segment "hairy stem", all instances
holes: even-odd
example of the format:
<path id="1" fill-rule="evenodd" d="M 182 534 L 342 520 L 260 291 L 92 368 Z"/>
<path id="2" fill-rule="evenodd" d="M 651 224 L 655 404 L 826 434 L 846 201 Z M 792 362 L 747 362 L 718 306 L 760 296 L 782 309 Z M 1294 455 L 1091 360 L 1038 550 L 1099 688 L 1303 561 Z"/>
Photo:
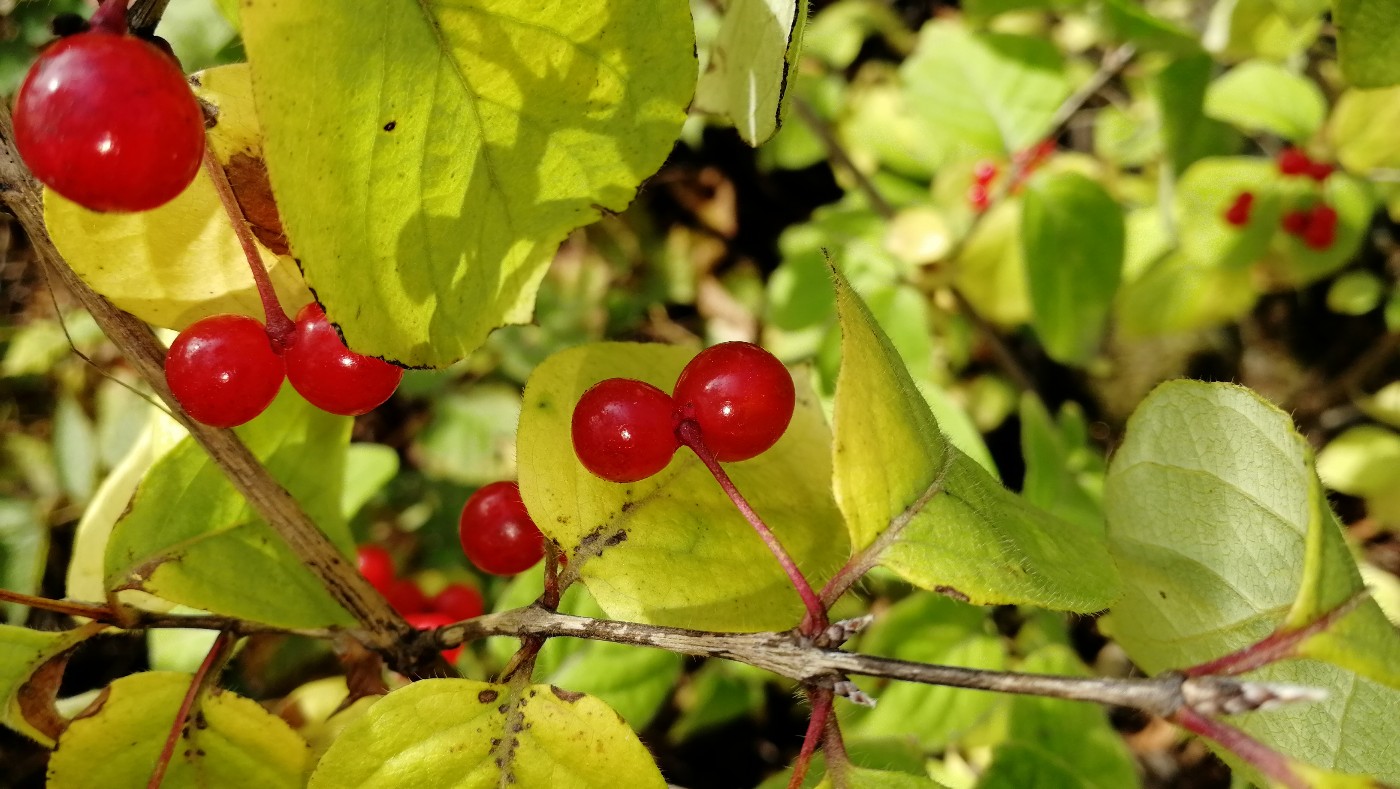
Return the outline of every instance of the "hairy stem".
<path id="1" fill-rule="evenodd" d="M 1368 592 L 1364 590 L 1309 624 L 1296 628 L 1280 628 L 1258 642 L 1216 659 L 1182 670 L 1185 675 L 1193 677 L 1242 674 L 1293 656 L 1300 645 L 1309 638 L 1328 629 L 1338 620 L 1353 611 L 1370 596 Z"/>
<path id="2" fill-rule="evenodd" d="M 1272 780 L 1292 789 L 1307 789 L 1311 785 L 1294 771 L 1286 757 L 1236 728 L 1217 720 L 1200 715 L 1188 707 L 1182 707 L 1171 719 L 1180 726 L 1196 734 L 1213 740 L 1242 758 Z"/>
<path id="3" fill-rule="evenodd" d="M 826 609 L 806 578 L 776 536 L 738 490 L 710 449 L 705 445 L 698 423 L 685 418 L 676 429 L 676 434 L 681 443 L 691 449 L 711 473 L 742 515 L 754 529 L 782 568 L 800 597 L 807 613 L 799 629 L 806 635 L 815 635 L 827 626 Z"/>
<path id="4" fill-rule="evenodd" d="M 206 145 L 203 165 L 213 184 L 244 254 L 254 280 L 264 310 L 267 333 L 276 349 L 281 350 L 289 346 L 295 326 L 280 303 L 253 234 L 222 165 L 219 161 L 211 145 Z"/>
<path id="5" fill-rule="evenodd" d="M 802 747 L 793 766 L 793 770 L 788 789 L 800 789 L 804 781 L 818 744 L 822 740 L 833 705 L 833 695 L 831 689 L 818 686 L 809 686 L 806 690 L 812 709 Z"/>
<path id="6" fill-rule="evenodd" d="M 148 783 L 147 789 L 158 789 L 162 782 L 173 754 L 196 700 L 217 674 L 214 668 L 222 665 L 231 653 L 235 640 L 232 634 L 225 632 L 220 632 L 192 679 L 188 690 L 182 701 Z"/>

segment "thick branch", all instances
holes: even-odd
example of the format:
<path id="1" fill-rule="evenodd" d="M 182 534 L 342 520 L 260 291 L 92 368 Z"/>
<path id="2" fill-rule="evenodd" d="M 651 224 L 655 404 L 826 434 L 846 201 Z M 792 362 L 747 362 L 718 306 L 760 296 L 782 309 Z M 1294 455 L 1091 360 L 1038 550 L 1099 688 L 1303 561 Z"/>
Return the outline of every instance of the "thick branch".
<path id="1" fill-rule="evenodd" d="M 26 232 L 41 263 L 75 295 L 114 344 L 175 417 L 199 443 L 258 514 L 284 539 L 293 552 L 323 583 L 334 599 L 358 620 L 366 645 L 383 653 L 394 666 L 407 666 L 414 658 L 403 647 L 412 643 L 414 631 L 359 574 L 354 566 L 331 543 L 290 494 L 267 471 L 232 431 L 207 427 L 190 419 L 171 394 L 164 377 L 164 349 L 147 325 L 112 304 L 85 284 L 62 258 L 48 234 L 43 219 L 42 192 L 15 151 L 10 110 L 0 102 L 0 200 L 10 209 Z"/>

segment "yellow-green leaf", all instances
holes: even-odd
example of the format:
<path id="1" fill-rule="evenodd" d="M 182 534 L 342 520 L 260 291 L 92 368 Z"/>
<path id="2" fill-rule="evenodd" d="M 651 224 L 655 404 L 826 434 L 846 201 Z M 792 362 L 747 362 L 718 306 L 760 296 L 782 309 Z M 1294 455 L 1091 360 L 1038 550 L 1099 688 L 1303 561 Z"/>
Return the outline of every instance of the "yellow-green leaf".
<path id="1" fill-rule="evenodd" d="M 355 350 L 410 365 L 444 366 L 474 350 L 494 326 L 529 320 L 537 286 L 559 243 L 569 231 L 630 203 L 640 182 L 659 168 L 679 133 L 696 82 L 693 32 L 686 3 L 625 0 L 518 2 L 514 0 L 389 0 L 368 4 L 354 0 L 244 0 L 241 15 L 272 183 L 293 250 L 319 300 Z"/>
<path id="2" fill-rule="evenodd" d="M 1205 111 L 1210 117 L 1233 124 L 1249 132 L 1269 132 L 1290 140 L 1305 142 L 1318 130 L 1326 116 L 1326 101 L 1316 82 L 1271 62 L 1263 59 L 1246 61 L 1210 84 L 1205 101 Z"/>
<path id="3" fill-rule="evenodd" d="M 755 148 L 771 138 L 782 124 L 789 93 L 797 76 L 796 66 L 809 4 L 804 0 L 736 0 L 727 6 L 717 37 L 712 46 L 709 64 L 696 89 L 695 105 L 704 111 L 729 118 L 743 139 Z"/>
<path id="4" fill-rule="evenodd" d="M 617 484 L 595 477 L 576 460 L 571 443 L 570 422 L 574 405 L 585 390 L 606 377 L 638 378 L 669 391 L 694 351 L 674 346 L 606 343 L 578 347 L 552 356 L 536 369 L 526 386 L 517 446 L 520 483 L 525 503 L 542 531 L 566 550 L 599 605 L 614 618 L 701 629 L 759 630 L 792 628 L 802 616 L 799 598 L 773 557 L 691 451 L 682 448 L 665 470 L 640 482 Z M 736 485 L 787 548 L 814 586 L 820 586 L 850 553 L 830 488 L 830 436 L 814 394 L 798 374 L 796 413 L 782 440 L 757 458 L 725 467 Z M 597 558 L 580 558 L 602 548 Z"/>
<path id="5" fill-rule="evenodd" d="M 853 765 L 845 765 L 839 774 L 839 780 L 835 780 L 829 772 L 818 785 L 817 789 L 832 789 L 837 786 L 843 789 L 941 789 L 942 785 L 926 777 L 907 773 L 858 767 Z"/>
<path id="6" fill-rule="evenodd" d="M 877 561 L 921 588 L 948 592 L 979 604 L 1023 603 L 1064 610 L 1095 611 L 1105 608 L 1116 598 L 1118 581 L 1101 529 L 1091 524 L 1066 522 L 1032 506 L 999 484 L 988 472 L 948 442 L 890 342 L 848 283 L 834 270 L 842 332 L 842 361 L 837 383 L 835 410 L 834 488 L 855 549 L 863 551 L 878 540 L 885 541 Z"/>
<path id="7" fill-rule="evenodd" d="M 52 789 L 140 789 L 146 786 L 192 677 L 183 673 L 147 672 L 124 677 L 111 684 L 94 711 L 75 720 L 63 734 L 49 763 L 48 786 Z M 311 754 L 304 740 L 283 721 L 253 701 L 226 690 L 203 695 L 183 730 L 161 786 L 169 789 L 237 789 L 247 787 L 296 789 L 304 785 Z"/>
<path id="8" fill-rule="evenodd" d="M 434 679 L 417 682 L 385 696 L 342 732 L 326 752 L 311 778 L 311 789 L 378 789 L 430 787 L 549 789 L 665 788 L 666 784 L 646 748 L 615 712 L 593 697 L 547 685 L 515 687 L 462 679 Z"/>
<path id="9" fill-rule="evenodd" d="M 1394 56 L 1400 45 L 1400 7 L 1391 0 L 1334 0 L 1333 18 L 1338 32 L 1338 56 L 1344 77 L 1355 86 L 1365 88 L 1392 85 L 1400 82 L 1400 61 Z"/>
<path id="10" fill-rule="evenodd" d="M 264 315 L 246 258 L 207 173 L 201 170 L 191 185 L 173 201 L 154 210 L 132 214 L 94 213 L 45 190 L 45 223 L 59 251 L 84 281 L 123 309 L 156 326 L 178 330 L 203 317 L 220 313 L 240 313 L 263 319 Z M 209 143 L 219 160 L 234 173 L 256 171 L 262 156 L 261 134 L 253 104 L 248 68 L 243 64 L 212 68 L 194 76 L 197 95 L 217 109 L 217 124 L 209 131 Z M 285 308 L 293 312 L 311 298 L 291 257 L 277 255 L 259 242 L 259 252 Z"/>
<path id="11" fill-rule="evenodd" d="M 0 724 L 24 735 L 47 747 L 53 746 L 54 740 L 27 720 L 20 698 L 25 686 L 38 669 L 106 626 L 95 624 L 87 624 L 71 630 L 47 632 L 15 626 L 0 624 Z"/>
<path id="12" fill-rule="evenodd" d="M 1339 161 L 1350 171 L 1364 175 L 1375 169 L 1400 168 L 1400 139 L 1391 132 L 1400 121 L 1400 86 L 1373 90 L 1348 89 L 1338 100 L 1328 126 L 1328 134 Z"/>

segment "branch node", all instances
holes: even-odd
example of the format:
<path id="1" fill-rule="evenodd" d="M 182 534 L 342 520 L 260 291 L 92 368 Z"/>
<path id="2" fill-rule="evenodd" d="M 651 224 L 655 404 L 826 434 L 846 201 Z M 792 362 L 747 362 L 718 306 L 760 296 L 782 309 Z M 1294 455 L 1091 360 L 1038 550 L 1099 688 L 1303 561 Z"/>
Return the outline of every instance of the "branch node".
<path id="1" fill-rule="evenodd" d="M 842 678 L 833 683 L 832 689 L 836 696 L 840 696 L 858 705 L 871 708 L 876 707 L 876 699 L 870 696 L 860 689 L 852 680 Z"/>
<path id="2" fill-rule="evenodd" d="M 1226 677 L 1195 677 L 1185 680 L 1181 688 L 1181 694 L 1185 705 L 1202 716 L 1213 717 L 1274 709 L 1292 703 L 1313 703 L 1325 700 L 1328 695 L 1326 690 L 1313 687 L 1282 683 L 1240 681 Z"/>

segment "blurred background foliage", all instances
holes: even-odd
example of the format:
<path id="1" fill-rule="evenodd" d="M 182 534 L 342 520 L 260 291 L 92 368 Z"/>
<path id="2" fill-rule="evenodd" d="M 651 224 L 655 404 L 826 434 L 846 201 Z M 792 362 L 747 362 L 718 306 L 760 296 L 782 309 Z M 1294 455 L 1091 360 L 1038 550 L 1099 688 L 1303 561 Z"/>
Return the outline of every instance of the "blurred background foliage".
<path id="1" fill-rule="evenodd" d="M 534 323 L 497 330 L 483 349 L 446 372 L 410 371 L 392 401 L 356 422 L 344 504 L 358 542 L 383 544 L 429 594 L 453 580 L 478 585 L 498 610 L 535 599 L 539 578 L 490 579 L 467 569 L 455 535 L 460 505 L 477 486 L 514 475 L 514 435 L 522 384 L 549 353 L 601 338 L 698 344 L 737 339 L 760 341 L 792 365 L 806 366 L 829 397 L 839 352 L 824 256 L 829 253 L 867 300 L 953 440 L 1034 502 L 1070 517 L 1097 519 L 1105 463 L 1132 409 L 1155 383 L 1179 376 L 1242 382 L 1289 410 L 1313 446 L 1364 572 L 1392 619 L 1400 616 L 1400 251 L 1395 234 L 1400 211 L 1400 87 L 1358 90 L 1342 79 L 1326 0 L 817 0 L 811 9 L 789 117 L 775 138 L 755 151 L 714 120 L 695 114 L 670 159 L 628 210 L 575 233 L 561 248 L 540 291 Z M 17 226 L 0 223 L 0 586 L 61 597 L 78 521 L 154 417 L 133 375 L 67 293 L 52 292 Z M 1015 751 L 1025 764 L 1064 767 L 1067 786 L 1230 786 L 1228 769 L 1169 725 L 1143 716 L 939 688 L 871 685 L 882 705 L 844 720 L 855 762 L 933 774 L 950 787 L 1017 785 L 1012 777 L 984 773 L 995 752 Z M 540 658 L 538 678 L 601 696 L 642 732 L 672 782 L 689 787 L 782 786 L 806 717 L 790 685 L 746 667 L 601 644 L 553 640 Z M 1125 675 L 1135 669 L 1087 618 L 1066 619 L 1033 610 L 974 608 L 911 589 L 877 571 L 860 592 L 882 619 L 857 645 L 876 654 L 978 667 Z M 253 638 L 241 652 L 229 682 L 270 705 L 316 742 L 345 689 L 326 646 L 291 638 Z M 205 654 L 207 635 L 164 633 L 89 641 L 75 656 L 62 692 L 81 698 L 115 677 L 143 667 L 187 670 Z M 190 71 L 242 58 L 229 2 L 173 0 L 160 29 Z M 83 0 L 0 1 L 0 94 L 12 95 L 56 13 L 90 11 Z M 1 783 L 40 785 L 46 753 L 0 732 Z M 1284 215 L 1321 204 L 1337 211 L 1335 240 L 1316 249 L 1281 228 Z M 463 654 L 463 675 L 484 677 L 501 667 L 514 645 L 498 638 Z M 1277 157 L 1291 146 L 1335 171 L 1321 178 L 1283 174 Z M 702 57 L 719 29 L 720 4 L 692 0 Z M 1048 756 L 1039 715 L 1076 734 Z M 57 628 L 46 614 L 7 607 L 7 621 Z M 1247 222 L 1231 223 L 1224 215 L 1243 191 L 1254 195 Z M 577 586 L 564 610 L 601 613 Z"/>

